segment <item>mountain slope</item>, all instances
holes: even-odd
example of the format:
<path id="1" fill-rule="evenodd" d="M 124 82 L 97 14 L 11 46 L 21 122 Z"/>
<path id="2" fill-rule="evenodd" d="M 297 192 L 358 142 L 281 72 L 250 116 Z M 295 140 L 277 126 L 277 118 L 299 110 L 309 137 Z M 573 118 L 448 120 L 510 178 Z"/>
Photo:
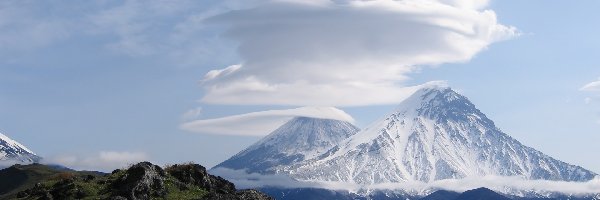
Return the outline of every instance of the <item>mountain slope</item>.
<path id="1" fill-rule="evenodd" d="M 580 167 L 568 164 L 550 157 L 532 148 L 525 146 L 503 132 L 465 97 L 446 87 L 432 86 L 420 90 L 401 103 L 395 111 L 384 119 L 374 123 L 366 129 L 352 136 L 320 157 L 304 161 L 289 168 L 288 172 L 292 177 L 302 180 L 339 181 L 363 184 L 416 181 L 429 182 L 444 179 L 452 179 L 490 175 L 507 176 L 520 176 L 529 179 L 561 180 L 566 181 L 586 181 L 592 179 L 596 174 Z"/>
<path id="2" fill-rule="evenodd" d="M 149 162 L 142 162 L 131 166 L 127 169 L 118 169 L 109 174 L 61 169 L 41 164 L 15 165 L 0 171 L 0 199 L 126 199 L 194 199 L 217 200 L 227 199 L 236 200 L 273 200 L 268 195 L 255 190 L 237 190 L 234 184 L 222 178 L 208 174 L 203 166 L 195 164 L 172 165 L 164 169 Z"/>
<path id="3" fill-rule="evenodd" d="M 23 145 L 11 139 L 4 135 L 5 134 L 0 133 L 0 165 L 3 162 L 10 162 L 27 163 L 38 162 L 41 158 Z"/>
<path id="4" fill-rule="evenodd" d="M 245 169 L 249 172 L 270 173 L 277 172 L 289 165 L 315 158 L 345 139 L 358 132 L 358 128 L 348 122 L 330 119 L 325 119 L 302 117 L 296 117 L 286 123 L 256 143 L 229 159 L 215 166 L 215 168 L 223 167 L 233 169 Z"/>
<path id="5" fill-rule="evenodd" d="M 51 166 L 39 164 L 35 163 L 37 164 L 21 165 L 19 164 L 0 170 L 0 199 L 8 198 L 8 196 L 14 196 L 18 192 L 25 189 L 33 187 L 37 183 L 43 182 L 47 180 L 51 180 L 56 179 L 59 175 L 63 174 L 67 174 L 76 173 L 83 176 L 86 175 L 97 176 L 102 175 L 102 173 L 96 172 L 76 172 L 72 170 L 65 168 L 59 168 L 55 166 Z"/>

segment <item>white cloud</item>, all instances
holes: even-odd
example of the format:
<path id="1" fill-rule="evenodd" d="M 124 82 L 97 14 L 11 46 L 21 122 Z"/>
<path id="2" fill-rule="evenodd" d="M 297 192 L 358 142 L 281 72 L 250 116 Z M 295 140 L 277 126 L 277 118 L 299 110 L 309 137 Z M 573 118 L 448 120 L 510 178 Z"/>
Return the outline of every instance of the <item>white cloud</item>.
<path id="1" fill-rule="evenodd" d="M 578 89 L 581 91 L 592 93 L 593 96 L 589 96 L 585 98 L 584 99 L 585 104 L 590 105 L 591 105 L 595 104 L 598 99 L 600 99 L 600 78 L 596 81 L 591 82 Z M 594 121 L 598 124 L 600 124 L 600 115 L 598 115 L 597 114 L 596 119 L 592 120 Z M 591 107 L 595 110 L 596 110 L 595 107 Z"/>
<path id="2" fill-rule="evenodd" d="M 202 107 L 198 107 L 193 109 L 192 109 L 186 112 L 182 115 L 182 120 L 187 121 L 194 120 L 198 118 L 201 115 L 202 111 Z"/>
<path id="3" fill-rule="evenodd" d="M 107 172 L 120 168 L 127 167 L 128 165 L 143 161 L 147 161 L 149 157 L 146 153 L 140 152 L 127 152 L 107 151 L 103 151 L 94 155 L 84 156 L 66 155 L 62 155 L 43 159 L 43 162 L 49 164 L 58 164 L 70 168 L 80 170 L 95 170 Z"/>
<path id="4" fill-rule="evenodd" d="M 192 2 L 185 0 L 178 1 L 151 1 L 147 2 L 139 1 L 125 1 L 121 4 L 103 9 L 91 14 L 86 20 L 90 22 L 91 26 L 88 32 L 92 34 L 107 34 L 116 36 L 114 40 L 104 45 L 113 51 L 132 56 L 141 56 L 154 55 L 169 47 L 164 37 L 168 36 L 173 31 L 174 21 L 182 21 L 186 15 L 180 15 L 176 13 L 187 13 L 193 6 Z"/>
<path id="5" fill-rule="evenodd" d="M 210 134 L 238 135 L 255 136 L 263 136 L 268 134 L 280 126 L 294 117 L 306 117 L 331 119 L 354 122 L 354 119 L 349 115 L 343 111 L 332 107 L 303 107 L 284 110 L 272 110 L 248 113 L 220 118 L 197 120 L 185 123 L 180 126 L 183 130 L 194 132 Z"/>
<path id="6" fill-rule="evenodd" d="M 573 182 L 538 180 L 528 180 L 518 177 L 503 177 L 497 176 L 475 177 L 460 179 L 452 179 L 440 180 L 428 183 L 422 182 L 410 182 L 388 183 L 369 185 L 360 185 L 352 183 L 323 181 L 301 181 L 295 180 L 284 175 L 263 175 L 255 173 L 248 173 L 243 170 L 235 170 L 224 168 L 211 169 L 210 173 L 221 176 L 231 181 L 242 188 L 254 188 L 267 186 L 289 188 L 322 188 L 334 190 L 344 190 L 357 193 L 362 193 L 375 190 L 400 190 L 407 191 L 414 194 L 422 194 L 441 189 L 462 192 L 473 189 L 482 187 L 486 187 L 499 192 L 521 191 L 532 192 L 539 194 L 546 194 L 550 192 L 556 192 L 568 194 L 582 195 L 589 194 L 596 194 L 600 192 L 600 176 L 594 179 L 586 182 Z"/>
<path id="7" fill-rule="evenodd" d="M 237 64 L 239 65 L 232 65 L 223 69 L 217 70 L 212 70 L 207 73 L 204 78 L 203 81 L 209 81 L 218 78 L 226 76 L 232 73 L 233 73 L 241 68 L 241 65 Z"/>
<path id="8" fill-rule="evenodd" d="M 309 1 L 312 3 L 299 3 L 295 1 L 275 2 L 262 4 L 253 9 L 239 10 L 220 15 L 210 19 L 210 23 L 228 26 L 225 36 L 239 43 L 238 53 L 242 60 L 241 67 L 233 72 L 203 82 L 206 90 L 203 102 L 218 104 L 259 104 L 349 106 L 398 103 L 407 92 L 403 89 L 409 75 L 424 66 L 432 66 L 444 63 L 465 62 L 492 43 L 518 35 L 514 28 L 498 24 L 495 13 L 490 10 L 481 10 L 488 1 L 434 1 L 408 0 L 402 1 L 380 0 L 365 1 L 357 0 L 339 1 Z M 211 78 L 214 73 L 206 75 Z"/>
<path id="9" fill-rule="evenodd" d="M 91 49 L 106 50 L 119 55 L 126 55 L 132 57 L 153 57 L 171 66 L 205 66 L 209 64 L 231 63 L 236 56 L 232 42 L 221 39 L 218 34 L 222 30 L 204 23 L 204 19 L 219 14 L 233 10 L 250 7 L 265 0 L 208 0 L 201 2 L 190 0 L 173 0 L 169 1 L 157 0 L 140 1 L 136 0 L 114 2 L 90 1 L 62 2 L 58 1 L 46 2 L 24 0 L 22 1 L 0 1 L 0 56 L 10 58 L 23 54 L 24 50 L 29 51 L 36 51 L 60 42 L 64 42 L 70 45 L 80 45 Z"/>
<path id="10" fill-rule="evenodd" d="M 458 7 L 470 9 L 475 9 L 475 10 L 484 8 L 489 4 L 489 0 L 435 0 L 442 3 L 444 3 Z"/>
<path id="11" fill-rule="evenodd" d="M 599 92 L 600 92 L 600 79 L 597 81 L 591 82 L 587 84 L 580 88 L 581 91 Z"/>
<path id="12" fill-rule="evenodd" d="M 219 167 L 221 168 L 214 168 L 209 171 L 210 174 L 223 177 L 232 182 L 237 186 L 235 188 L 244 189 L 273 186 L 273 187 L 296 188 L 309 188 L 316 187 L 315 183 L 297 181 L 285 175 L 277 174 L 268 175 L 264 175 L 256 173 L 248 173 L 243 170 L 236 170 L 225 168 Z"/>
<path id="13" fill-rule="evenodd" d="M 235 45 L 230 41 L 223 40 L 218 34 L 223 30 L 219 27 L 204 23 L 205 19 L 220 14 L 234 10 L 248 8 L 265 0 L 230 0 L 226 1 L 210 0 L 200 2 L 192 0 L 180 0 L 164 1 L 160 0 L 134 1 L 124 1 L 101 9 L 88 15 L 84 22 L 91 24 L 87 28 L 86 32 L 91 35 L 110 36 L 110 40 L 103 45 L 113 52 L 135 57 L 146 57 L 151 56 L 160 58 L 170 65 L 179 66 L 202 66 L 217 63 L 231 63 L 236 56 L 234 51 Z"/>

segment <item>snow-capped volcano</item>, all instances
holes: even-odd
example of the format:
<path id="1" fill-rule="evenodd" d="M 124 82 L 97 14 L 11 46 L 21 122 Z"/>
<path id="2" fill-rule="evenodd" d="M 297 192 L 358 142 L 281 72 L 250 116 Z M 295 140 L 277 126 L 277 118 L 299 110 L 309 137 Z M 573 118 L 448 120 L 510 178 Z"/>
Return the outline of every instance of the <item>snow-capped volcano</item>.
<path id="1" fill-rule="evenodd" d="M 530 179 L 537 179 L 571 181 L 585 181 L 593 179 L 596 174 L 580 167 L 557 160 L 523 144 L 504 133 L 466 98 L 447 87 L 432 86 L 421 89 L 402 102 L 393 113 L 340 143 L 321 156 L 316 156 L 286 168 L 284 172 L 295 178 L 302 180 L 337 181 L 364 184 L 415 181 L 429 182 L 444 179 L 455 179 L 490 175 L 505 176 L 518 176 Z M 295 141 L 287 141 L 286 144 L 293 145 Z M 262 141 L 270 141 L 268 137 Z M 271 158 L 273 153 L 266 156 Z"/>
<path id="2" fill-rule="evenodd" d="M 295 117 L 256 143 L 234 156 L 214 167 L 216 168 L 221 167 L 233 169 L 244 169 L 249 172 L 270 173 L 275 173 L 292 164 L 296 164 L 305 160 L 313 159 L 322 154 L 345 139 L 346 139 L 360 130 L 349 122 L 331 119 L 327 119 L 303 117 Z"/>
<path id="3" fill-rule="evenodd" d="M 0 133 L 0 165 L 3 162 L 27 163 L 38 162 L 41 158 L 23 145 L 11 139 L 4 135 L 5 134 Z"/>

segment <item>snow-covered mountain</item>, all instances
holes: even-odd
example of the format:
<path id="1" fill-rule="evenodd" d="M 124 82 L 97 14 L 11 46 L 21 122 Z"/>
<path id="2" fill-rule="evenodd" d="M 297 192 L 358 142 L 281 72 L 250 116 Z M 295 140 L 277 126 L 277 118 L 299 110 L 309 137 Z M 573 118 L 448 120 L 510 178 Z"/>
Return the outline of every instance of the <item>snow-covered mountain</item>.
<path id="1" fill-rule="evenodd" d="M 4 135 L 5 134 L 0 133 L 0 166 L 3 162 L 10 163 L 27 163 L 38 162 L 41 158 L 23 145 L 11 139 Z"/>
<path id="2" fill-rule="evenodd" d="M 350 123 L 345 121 L 326 119 L 303 117 L 295 117 L 256 143 L 234 156 L 214 167 L 216 168 L 221 167 L 233 169 L 244 169 L 249 172 L 268 173 L 276 173 L 287 166 L 301 162 L 305 160 L 313 159 L 329 150 L 332 146 L 337 146 L 339 142 L 357 133 L 359 129 Z"/>
<path id="3" fill-rule="evenodd" d="M 557 160 L 523 144 L 504 133 L 466 98 L 447 87 L 439 86 L 431 86 L 419 90 L 402 102 L 393 113 L 381 120 L 374 123 L 367 128 L 351 136 L 322 155 L 305 154 L 304 160 L 291 156 L 279 156 L 280 148 L 263 148 L 262 143 L 271 144 L 285 142 L 285 150 L 281 150 L 284 155 L 295 155 L 285 152 L 291 149 L 303 149 L 311 144 L 305 143 L 320 141 L 289 138 L 283 141 L 268 143 L 281 133 L 276 132 L 256 145 L 234 157 L 243 157 L 252 153 L 252 157 L 258 159 L 264 153 L 266 165 L 253 165 L 257 160 L 237 160 L 253 166 L 255 172 L 272 168 L 276 162 L 268 161 L 278 158 L 288 164 L 297 163 L 279 170 L 299 180 L 338 181 L 363 184 L 416 181 L 429 182 L 444 179 L 455 179 L 488 175 L 509 176 L 519 176 L 529 179 L 537 179 L 571 181 L 585 181 L 593 179 L 596 174 L 580 167 Z M 318 143 L 321 153 L 329 143 Z M 286 126 L 281 131 L 289 130 Z M 324 130 L 328 127 L 318 126 Z"/>

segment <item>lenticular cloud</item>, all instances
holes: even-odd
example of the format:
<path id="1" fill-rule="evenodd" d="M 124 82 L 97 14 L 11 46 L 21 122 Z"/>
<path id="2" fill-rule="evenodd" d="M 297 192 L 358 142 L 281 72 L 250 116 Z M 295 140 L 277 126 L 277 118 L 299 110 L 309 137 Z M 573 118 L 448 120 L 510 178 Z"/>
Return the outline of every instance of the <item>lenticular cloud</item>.
<path id="1" fill-rule="evenodd" d="M 488 1 L 436 1 L 406 0 L 402 1 L 384 0 L 362 1 L 358 0 L 336 1 L 321 0 L 304 2 L 292 1 L 279 1 L 260 4 L 254 8 L 229 12 L 211 18 L 208 23 L 219 24 L 227 27 L 223 36 L 237 42 L 241 64 L 208 73 L 203 83 L 207 93 L 202 100 L 207 103 L 226 104 L 263 104 L 349 106 L 396 103 L 411 91 L 402 90 L 410 74 L 424 66 L 432 66 L 445 63 L 466 62 L 493 43 L 513 37 L 518 34 L 514 28 L 499 24 L 493 11 L 483 9 Z"/>

